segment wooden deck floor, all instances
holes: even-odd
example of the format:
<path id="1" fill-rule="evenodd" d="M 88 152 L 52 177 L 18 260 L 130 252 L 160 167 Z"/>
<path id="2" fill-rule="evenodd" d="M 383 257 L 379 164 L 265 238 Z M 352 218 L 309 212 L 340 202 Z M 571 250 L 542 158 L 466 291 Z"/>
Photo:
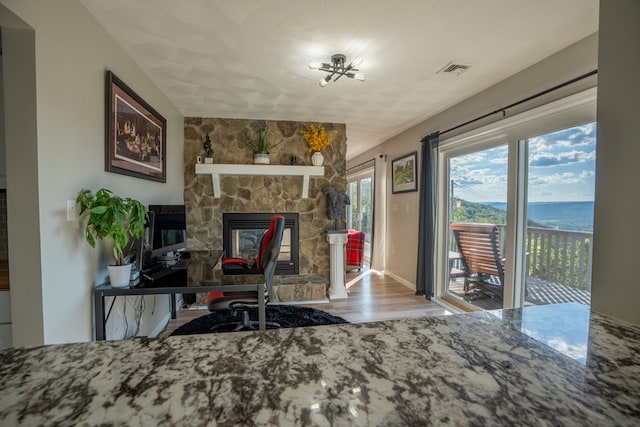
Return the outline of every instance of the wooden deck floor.
<path id="1" fill-rule="evenodd" d="M 536 305 L 542 305 L 575 302 L 587 305 L 590 305 L 591 296 L 590 292 L 557 284 L 533 277 L 527 277 L 526 281 L 527 293 L 525 297 L 525 306 Z M 474 298 L 470 298 L 464 293 L 463 286 L 463 281 L 461 277 L 460 279 L 450 282 L 449 290 L 454 294 L 480 308 L 487 310 L 499 309 L 503 307 L 502 299 L 500 295 L 490 295 L 479 293 Z"/>
<path id="2" fill-rule="evenodd" d="M 439 305 L 426 300 L 424 296 L 416 296 L 412 290 L 391 278 L 372 270 L 365 270 L 361 272 L 356 271 L 347 273 L 348 298 L 317 304 L 302 304 L 306 306 L 316 308 L 344 318 L 352 323 L 361 323 L 397 319 L 452 314 Z M 192 308 L 179 310 L 176 320 L 171 320 L 166 329 L 160 336 L 162 337 L 170 335 L 176 328 L 193 319 L 210 313 L 203 307 L 190 307 Z"/>

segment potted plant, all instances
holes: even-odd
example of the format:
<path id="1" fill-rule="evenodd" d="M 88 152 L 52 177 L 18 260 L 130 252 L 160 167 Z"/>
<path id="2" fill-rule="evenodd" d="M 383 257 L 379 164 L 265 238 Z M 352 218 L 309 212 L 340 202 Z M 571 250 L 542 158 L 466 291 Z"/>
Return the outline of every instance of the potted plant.
<path id="1" fill-rule="evenodd" d="M 85 238 L 91 247 L 95 247 L 97 239 L 112 241 L 115 264 L 108 267 L 111 285 L 115 287 L 125 287 L 129 285 L 131 270 L 131 265 L 128 258 L 124 252 L 128 245 L 131 237 L 139 238 L 143 236 L 148 215 L 145 206 L 138 201 L 130 198 L 122 198 L 114 194 L 109 190 L 102 188 L 94 194 L 88 189 L 81 190 L 77 196 L 76 202 L 80 207 L 80 217 L 87 217 Z"/>
<path id="2" fill-rule="evenodd" d="M 269 148 L 275 147 L 285 140 L 278 141 L 280 142 L 270 144 L 268 140 L 268 128 L 263 128 L 258 131 L 258 135 L 257 139 L 253 139 L 245 132 L 242 137 L 242 141 L 254 151 L 254 164 L 270 164 L 269 155 Z"/>

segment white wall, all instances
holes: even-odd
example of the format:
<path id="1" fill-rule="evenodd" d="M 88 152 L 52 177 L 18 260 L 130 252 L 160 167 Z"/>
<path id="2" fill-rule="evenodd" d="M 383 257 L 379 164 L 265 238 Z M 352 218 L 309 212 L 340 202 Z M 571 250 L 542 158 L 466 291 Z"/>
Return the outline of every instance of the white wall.
<path id="1" fill-rule="evenodd" d="M 4 49 L 5 90 L 13 83 L 8 81 L 12 62 L 29 65 L 29 59 L 23 60 L 17 56 L 34 55 L 35 68 L 21 70 L 27 77 L 35 71 L 33 92 L 36 102 L 33 117 L 37 117 L 37 126 L 28 125 L 22 128 L 23 135 L 7 136 L 7 189 L 9 201 L 10 258 L 14 345 L 90 341 L 93 335 L 92 288 L 103 281 L 110 258 L 109 252 L 90 249 L 76 223 L 66 222 L 65 210 L 66 200 L 73 199 L 81 188 L 97 189 L 104 186 L 121 195 L 137 198 L 144 203 L 183 203 L 183 117 L 125 52 L 88 13 L 77 0 L 51 2 L 44 0 L 0 0 L 0 25 L 3 31 L 3 47 L 21 44 L 20 49 Z M 104 172 L 104 143 L 105 69 L 110 69 L 167 119 L 167 184 L 160 183 Z M 142 323 L 144 327 L 152 328 L 168 309 L 168 297 L 156 297 L 155 314 Z M 20 108 L 22 96 L 5 91 L 7 117 Z M 18 30 L 15 15 L 33 30 Z M 35 34 L 35 43 L 29 46 L 28 33 Z M 147 304 L 148 311 L 154 304 L 151 299 Z"/>
<path id="2" fill-rule="evenodd" d="M 413 151 L 420 151 L 420 139 L 434 131 L 443 131 L 534 94 L 593 70 L 597 68 L 598 35 L 594 34 L 509 78 L 483 91 L 463 102 L 413 127 L 380 145 L 348 161 L 347 168 L 373 158 L 375 153 L 387 153 L 387 174 L 391 177 L 391 165 L 393 159 Z M 416 274 L 417 250 L 418 206 L 419 192 L 391 194 L 391 178 L 387 185 L 387 211 L 386 256 L 385 271 L 404 282 L 415 286 Z M 522 107 L 510 110 L 508 115 L 512 115 L 596 85 L 596 78 L 589 78 L 568 88 L 560 90 L 529 103 Z M 444 135 L 450 137 L 497 120 L 502 116 L 496 116 Z"/>
<path id="3" fill-rule="evenodd" d="M 640 138 L 638 134 L 638 122 L 640 118 L 640 86 L 638 70 L 640 66 L 640 4 L 637 0 L 621 0 L 613 2 L 602 0 L 600 4 L 600 36 L 598 104 L 598 140 L 596 170 L 596 195 L 594 233 L 594 251 L 592 297 L 592 309 L 640 325 L 640 287 L 637 282 L 638 244 L 640 240 L 640 223 L 638 219 L 640 208 L 640 192 L 637 187 L 640 182 L 640 169 L 637 162 L 640 157 Z"/>

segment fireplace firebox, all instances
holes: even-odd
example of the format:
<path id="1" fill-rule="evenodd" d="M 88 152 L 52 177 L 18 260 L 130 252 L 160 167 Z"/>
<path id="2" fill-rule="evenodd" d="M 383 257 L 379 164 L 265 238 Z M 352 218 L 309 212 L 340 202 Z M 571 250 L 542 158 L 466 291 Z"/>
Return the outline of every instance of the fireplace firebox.
<path id="1" fill-rule="evenodd" d="M 290 275 L 299 274 L 299 238 L 298 213 L 223 213 L 223 249 L 225 253 L 225 258 L 240 258 L 252 263 L 257 255 L 262 237 L 267 230 L 272 216 L 281 214 L 285 219 L 285 228 L 280 252 L 275 272 L 276 275 Z M 223 265 L 224 274 L 257 274 L 257 271 L 249 271 L 229 265 Z"/>

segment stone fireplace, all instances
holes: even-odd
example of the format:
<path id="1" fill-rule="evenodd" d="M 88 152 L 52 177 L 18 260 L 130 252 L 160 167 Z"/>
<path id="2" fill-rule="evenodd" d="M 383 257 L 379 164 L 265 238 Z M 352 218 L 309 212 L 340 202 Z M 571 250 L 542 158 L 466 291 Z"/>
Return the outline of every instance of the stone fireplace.
<path id="1" fill-rule="evenodd" d="M 298 274 L 275 275 L 274 284 L 274 301 L 314 301 L 326 298 L 329 276 L 329 246 L 324 232 L 334 226 L 327 216 L 327 200 L 323 192 L 326 187 L 346 188 L 346 129 L 344 124 L 321 123 L 327 131 L 337 130 L 338 134 L 330 146 L 322 152 L 324 159 L 324 176 L 310 177 L 307 199 L 302 197 L 302 178 L 297 176 L 263 176 L 258 174 L 247 176 L 225 176 L 220 178 L 220 198 L 214 196 L 211 176 L 195 174 L 196 157 L 204 155 L 203 142 L 208 134 L 212 142 L 214 164 L 253 164 L 253 152 L 239 139 L 242 132 L 256 132 L 264 127 L 268 129 L 269 140 L 273 142 L 284 141 L 269 152 L 270 164 L 289 165 L 292 155 L 296 156 L 298 165 L 311 165 L 311 157 L 301 131 L 306 130 L 311 122 L 274 121 L 208 118 L 185 118 L 184 160 L 185 186 L 184 196 L 187 219 L 187 246 L 194 250 L 209 250 L 223 252 L 223 213 L 294 213 L 298 215 Z M 242 281 L 245 276 L 225 276 L 225 280 Z"/>

